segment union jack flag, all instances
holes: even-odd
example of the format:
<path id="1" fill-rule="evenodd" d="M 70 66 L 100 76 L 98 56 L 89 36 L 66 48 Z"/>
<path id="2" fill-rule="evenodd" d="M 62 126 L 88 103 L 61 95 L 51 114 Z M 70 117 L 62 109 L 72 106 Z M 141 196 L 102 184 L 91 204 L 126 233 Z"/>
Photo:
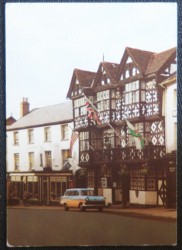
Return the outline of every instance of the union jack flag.
<path id="1" fill-rule="evenodd" d="M 72 156 L 72 152 L 74 143 L 75 143 L 78 138 L 78 133 L 74 131 L 72 131 L 72 134 L 70 142 L 70 156 Z"/>
<path id="2" fill-rule="evenodd" d="M 99 126 L 101 123 L 101 122 L 96 111 L 91 105 L 89 102 L 86 102 L 87 111 L 88 113 L 88 117 L 89 119 L 95 121 Z"/>

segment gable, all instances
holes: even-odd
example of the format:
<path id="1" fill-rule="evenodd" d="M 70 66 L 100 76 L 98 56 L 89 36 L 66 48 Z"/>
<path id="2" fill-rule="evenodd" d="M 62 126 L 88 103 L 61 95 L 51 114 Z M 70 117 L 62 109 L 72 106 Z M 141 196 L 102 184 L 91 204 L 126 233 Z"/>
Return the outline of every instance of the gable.
<path id="1" fill-rule="evenodd" d="M 73 73 L 73 75 L 71 81 L 69 90 L 67 96 L 69 98 L 73 98 L 71 97 L 77 96 L 83 93 L 83 88 L 86 87 L 91 87 L 96 74 L 96 73 L 88 71 L 81 70 L 77 69 L 75 69 Z"/>
<path id="2" fill-rule="evenodd" d="M 160 72 L 166 69 L 170 63 L 175 64 L 176 62 L 176 48 L 173 48 L 168 50 L 157 54 L 154 54 L 151 59 L 146 70 L 146 74 L 150 74 Z"/>
<path id="3" fill-rule="evenodd" d="M 104 86 L 114 84 L 115 82 L 116 75 L 118 68 L 118 64 L 114 63 L 107 62 L 103 62 L 101 63 L 100 63 L 95 80 L 94 88 L 95 87 Z"/>
<path id="4" fill-rule="evenodd" d="M 140 74 L 140 69 L 136 63 L 130 55 L 126 52 L 123 57 L 120 64 L 120 67 L 119 71 L 120 71 L 118 80 L 123 80 L 128 78 L 133 77 Z"/>

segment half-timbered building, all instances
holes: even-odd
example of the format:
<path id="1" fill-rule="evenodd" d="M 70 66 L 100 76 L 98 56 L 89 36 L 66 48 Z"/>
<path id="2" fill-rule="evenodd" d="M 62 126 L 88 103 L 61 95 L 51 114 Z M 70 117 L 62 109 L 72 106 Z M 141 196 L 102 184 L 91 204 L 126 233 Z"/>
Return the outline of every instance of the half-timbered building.
<path id="1" fill-rule="evenodd" d="M 79 132 L 79 165 L 83 170 L 87 181 L 85 185 L 89 187 L 94 187 L 99 194 L 105 195 L 110 203 L 122 202 L 123 205 L 130 204 L 147 206 L 152 205 L 165 205 L 167 197 L 165 191 L 161 200 L 161 188 L 158 184 L 158 178 L 165 175 L 165 168 L 163 159 L 166 155 L 165 128 L 165 116 L 162 112 L 162 95 L 164 90 L 159 83 L 164 81 L 176 72 L 176 47 L 160 53 L 156 53 L 127 47 L 121 59 L 120 63 L 101 62 L 96 73 L 92 72 L 75 69 L 73 75 L 67 97 L 73 100 L 73 107 L 74 129 Z M 136 147 L 136 137 L 145 142 L 141 148 Z M 134 128 L 133 134 L 127 123 L 131 123 Z"/>

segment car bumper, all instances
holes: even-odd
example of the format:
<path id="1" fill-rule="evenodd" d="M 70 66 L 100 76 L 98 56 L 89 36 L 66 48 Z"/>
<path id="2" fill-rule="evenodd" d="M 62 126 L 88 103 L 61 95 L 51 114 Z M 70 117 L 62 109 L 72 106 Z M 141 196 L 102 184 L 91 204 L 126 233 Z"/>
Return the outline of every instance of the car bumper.
<path id="1" fill-rule="evenodd" d="M 97 209 L 106 207 L 106 206 L 102 204 L 97 204 L 99 205 L 95 204 L 84 204 L 81 206 L 87 209 Z"/>

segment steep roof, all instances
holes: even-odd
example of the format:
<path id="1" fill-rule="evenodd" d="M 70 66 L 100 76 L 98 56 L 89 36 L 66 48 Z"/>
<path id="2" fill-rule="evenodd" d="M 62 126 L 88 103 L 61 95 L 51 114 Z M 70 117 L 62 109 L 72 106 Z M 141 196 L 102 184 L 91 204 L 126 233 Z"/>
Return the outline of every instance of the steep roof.
<path id="1" fill-rule="evenodd" d="M 70 85 L 67 95 L 67 98 L 70 98 L 71 96 L 71 92 L 73 88 L 75 83 L 75 79 L 77 79 L 78 80 L 80 85 L 83 87 L 91 87 L 92 83 L 92 82 L 94 79 L 96 75 L 96 73 L 94 72 L 77 69 L 74 69 Z"/>
<path id="2" fill-rule="evenodd" d="M 118 70 L 119 64 L 108 62 L 102 62 L 102 64 L 104 68 L 105 69 L 107 74 L 109 74 L 112 79 L 115 79 L 116 75 Z"/>
<path id="3" fill-rule="evenodd" d="M 95 77 L 96 73 L 94 72 L 86 71 L 78 69 L 76 69 L 74 70 L 76 77 L 81 85 L 81 86 L 86 87 L 90 87 L 92 82 Z"/>
<path id="4" fill-rule="evenodd" d="M 47 124 L 54 124 L 67 122 L 72 120 L 73 119 L 72 102 L 67 102 L 65 103 L 60 104 L 39 108 L 35 109 L 23 117 L 18 120 L 10 126 L 7 130 L 12 130 L 37 126 L 43 126 Z"/>
<path id="5" fill-rule="evenodd" d="M 147 68 L 147 66 L 150 60 L 155 53 L 153 52 L 142 50 L 141 50 L 134 48 L 127 47 L 126 49 L 128 52 L 128 53 L 134 61 L 138 67 L 141 71 L 142 73 L 146 73 L 145 72 Z"/>
<path id="6" fill-rule="evenodd" d="M 149 74 L 154 73 L 160 70 L 161 67 L 165 64 L 168 59 L 169 59 L 174 55 L 176 55 L 176 48 L 171 48 L 171 49 L 164 51 L 160 53 L 156 53 L 152 56 L 150 61 L 146 70 L 146 74 Z"/>

